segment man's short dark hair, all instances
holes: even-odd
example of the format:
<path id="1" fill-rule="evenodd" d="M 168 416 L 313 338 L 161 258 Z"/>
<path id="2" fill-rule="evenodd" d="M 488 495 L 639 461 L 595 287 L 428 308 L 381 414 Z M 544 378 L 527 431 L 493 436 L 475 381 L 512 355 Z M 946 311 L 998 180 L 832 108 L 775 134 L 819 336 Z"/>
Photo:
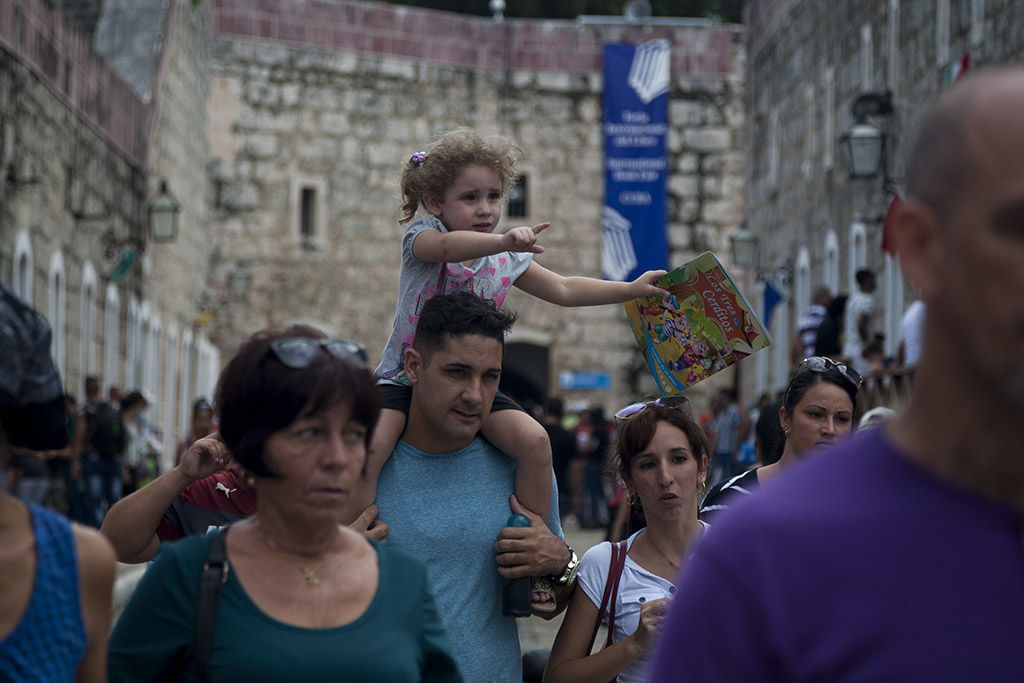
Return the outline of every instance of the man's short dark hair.
<path id="1" fill-rule="evenodd" d="M 412 346 L 421 354 L 425 356 L 443 347 L 449 338 L 470 335 L 496 339 L 503 346 L 506 333 L 510 330 L 516 319 L 516 314 L 500 310 L 491 302 L 468 292 L 459 292 L 452 294 L 437 296 L 427 301 L 421 310 Z"/>
<path id="2" fill-rule="evenodd" d="M 99 380 L 94 376 L 87 376 L 85 379 L 85 392 L 87 396 L 94 396 L 100 393 Z"/>
<path id="3" fill-rule="evenodd" d="M 871 279 L 874 279 L 874 274 L 871 270 L 867 269 L 861 269 L 856 272 L 855 277 L 858 284 L 862 287 Z"/>

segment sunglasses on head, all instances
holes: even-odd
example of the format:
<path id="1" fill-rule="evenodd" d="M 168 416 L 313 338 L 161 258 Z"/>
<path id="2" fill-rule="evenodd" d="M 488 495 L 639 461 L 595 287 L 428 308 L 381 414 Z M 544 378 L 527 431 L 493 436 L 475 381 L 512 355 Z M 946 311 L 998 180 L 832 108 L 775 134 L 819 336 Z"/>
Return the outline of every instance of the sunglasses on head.
<path id="1" fill-rule="evenodd" d="M 345 340 L 324 340 L 299 337 L 276 340 L 269 345 L 269 352 L 282 364 L 291 369 L 304 369 L 311 364 L 321 350 L 326 352 L 335 358 L 352 363 L 362 369 L 368 369 L 368 357 L 365 348 L 359 344 Z"/>
<path id="2" fill-rule="evenodd" d="M 834 368 L 853 386 L 859 389 L 862 381 L 861 375 L 851 367 L 843 363 L 839 363 L 827 357 L 821 356 L 815 356 L 813 357 L 805 358 L 801 363 L 799 367 L 805 367 L 814 372 L 822 373 Z"/>
<path id="3" fill-rule="evenodd" d="M 641 413 L 649 406 L 653 405 L 668 408 L 679 408 L 687 403 L 687 398 L 682 396 L 670 396 L 668 397 L 660 397 L 653 400 L 634 403 L 626 406 L 615 413 L 615 418 L 622 420 L 633 417 Z"/>

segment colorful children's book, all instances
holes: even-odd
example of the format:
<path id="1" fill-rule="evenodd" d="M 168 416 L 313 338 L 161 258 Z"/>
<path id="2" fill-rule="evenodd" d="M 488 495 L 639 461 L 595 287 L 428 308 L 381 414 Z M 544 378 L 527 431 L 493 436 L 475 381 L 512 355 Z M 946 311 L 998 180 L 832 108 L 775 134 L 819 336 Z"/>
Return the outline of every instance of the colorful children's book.
<path id="1" fill-rule="evenodd" d="M 656 284 L 672 293 L 668 301 L 655 297 L 643 297 L 624 303 L 634 335 L 663 395 L 675 395 L 771 344 L 770 336 L 746 299 L 714 254 L 708 251 L 663 276 Z"/>

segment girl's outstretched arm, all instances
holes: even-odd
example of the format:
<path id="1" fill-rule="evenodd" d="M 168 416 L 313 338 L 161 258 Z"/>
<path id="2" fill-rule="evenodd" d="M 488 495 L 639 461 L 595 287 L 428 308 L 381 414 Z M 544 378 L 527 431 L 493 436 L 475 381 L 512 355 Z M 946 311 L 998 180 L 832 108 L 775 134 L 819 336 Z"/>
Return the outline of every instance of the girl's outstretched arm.
<path id="1" fill-rule="evenodd" d="M 536 244 L 537 236 L 551 224 L 546 222 L 531 227 L 525 226 L 514 228 L 503 234 L 477 232 L 469 230 L 459 230 L 443 233 L 432 230 L 425 230 L 416 236 L 413 246 L 413 254 L 418 260 L 434 263 L 467 261 L 504 252 L 520 252 L 543 253 L 544 248 Z"/>
<path id="2" fill-rule="evenodd" d="M 515 286 L 531 295 L 551 303 L 566 307 L 588 306 L 621 303 L 643 296 L 667 297 L 669 293 L 653 284 L 667 272 L 663 270 L 647 271 L 632 282 L 611 281 L 581 276 L 564 277 L 547 269 L 533 261 L 527 269 L 515 282 Z"/>

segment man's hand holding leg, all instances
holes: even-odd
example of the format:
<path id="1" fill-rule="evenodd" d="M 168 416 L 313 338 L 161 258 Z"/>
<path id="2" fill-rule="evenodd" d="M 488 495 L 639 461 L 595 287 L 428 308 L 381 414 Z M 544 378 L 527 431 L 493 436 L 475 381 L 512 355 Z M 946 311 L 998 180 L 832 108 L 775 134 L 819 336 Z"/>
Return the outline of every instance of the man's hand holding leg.
<path id="1" fill-rule="evenodd" d="M 499 533 L 494 547 L 499 575 L 508 579 L 527 577 L 562 577 L 575 554 L 564 541 L 554 534 L 540 516 L 521 506 L 514 494 L 510 496 L 511 512 L 527 515 L 532 525 L 528 527 L 505 527 Z M 555 585 L 555 597 L 557 606 L 554 611 L 539 613 L 543 617 L 550 618 L 558 614 L 565 606 L 573 585 L 570 581 L 566 586 Z"/>

